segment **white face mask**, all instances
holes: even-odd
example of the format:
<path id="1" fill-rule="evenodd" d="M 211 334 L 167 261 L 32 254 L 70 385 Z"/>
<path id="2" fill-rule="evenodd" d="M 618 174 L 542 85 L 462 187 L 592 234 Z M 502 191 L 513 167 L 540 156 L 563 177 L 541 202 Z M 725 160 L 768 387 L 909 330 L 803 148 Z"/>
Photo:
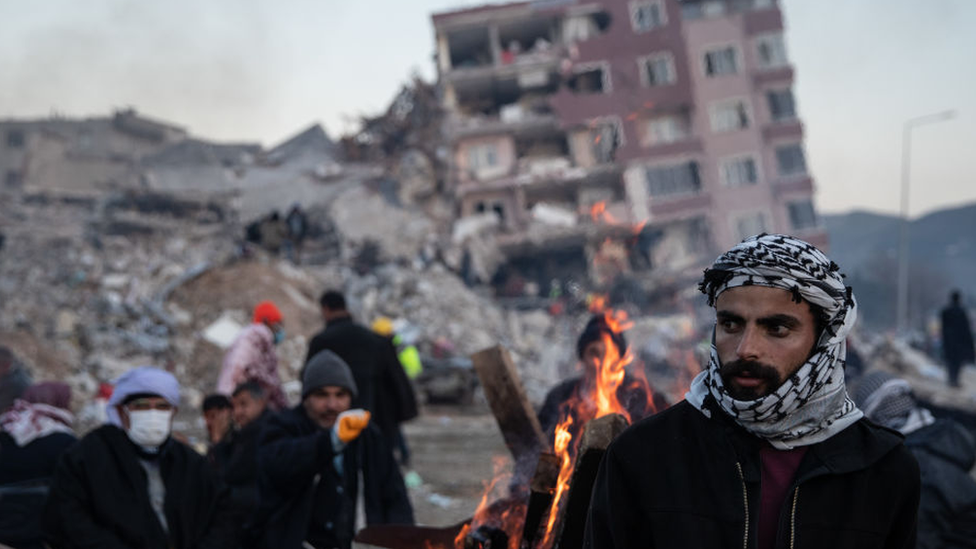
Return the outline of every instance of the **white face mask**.
<path id="1" fill-rule="evenodd" d="M 166 440 L 170 433 L 173 411 L 150 410 L 142 411 L 128 411 L 129 425 L 127 433 L 131 441 L 140 446 L 154 448 L 159 446 Z"/>

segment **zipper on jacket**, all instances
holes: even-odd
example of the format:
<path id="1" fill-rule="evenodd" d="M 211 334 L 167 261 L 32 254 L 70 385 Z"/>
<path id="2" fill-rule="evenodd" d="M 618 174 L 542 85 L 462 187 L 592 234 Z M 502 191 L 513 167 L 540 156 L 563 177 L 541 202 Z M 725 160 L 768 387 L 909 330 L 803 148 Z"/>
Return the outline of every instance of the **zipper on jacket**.
<path id="1" fill-rule="evenodd" d="M 736 466 L 741 483 L 743 492 L 743 498 L 745 514 L 745 523 L 743 543 L 743 549 L 748 549 L 749 523 L 749 514 L 748 495 L 746 483 L 740 462 L 736 461 Z"/>
<path id="2" fill-rule="evenodd" d="M 799 486 L 798 484 L 794 490 L 790 522 L 790 549 L 794 549 L 795 541 L 795 520 L 798 496 Z"/>

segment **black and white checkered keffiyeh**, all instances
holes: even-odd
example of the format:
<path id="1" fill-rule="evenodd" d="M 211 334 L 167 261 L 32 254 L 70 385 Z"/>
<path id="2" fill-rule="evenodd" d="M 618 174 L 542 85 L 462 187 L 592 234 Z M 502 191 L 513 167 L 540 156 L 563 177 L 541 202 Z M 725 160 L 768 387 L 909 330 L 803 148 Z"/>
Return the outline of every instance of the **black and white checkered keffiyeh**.
<path id="1" fill-rule="evenodd" d="M 710 394 L 722 409 L 747 430 L 778 448 L 787 449 L 814 444 L 829 438 L 861 418 L 862 414 L 847 394 L 843 368 L 846 355 L 846 339 L 857 318 L 857 305 L 850 288 L 845 285 L 836 265 L 814 246 L 790 236 L 762 234 L 748 238 L 723 255 L 706 271 L 700 288 L 713 306 L 718 295 L 728 288 L 753 285 L 784 289 L 824 310 L 823 329 L 812 356 L 774 392 L 757 400 L 743 401 L 733 399 L 724 387 L 720 374 L 720 362 L 713 339 L 708 368 L 694 379 L 685 399 L 708 416 L 704 401 Z"/>

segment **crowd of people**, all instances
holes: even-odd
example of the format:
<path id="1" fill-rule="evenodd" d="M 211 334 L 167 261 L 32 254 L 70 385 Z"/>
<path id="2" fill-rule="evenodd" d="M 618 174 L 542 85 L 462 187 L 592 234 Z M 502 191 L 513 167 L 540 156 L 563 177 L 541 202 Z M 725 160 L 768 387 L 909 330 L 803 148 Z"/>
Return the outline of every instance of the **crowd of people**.
<path id="1" fill-rule="evenodd" d="M 968 547 L 976 545 L 976 483 L 969 473 L 976 459 L 976 441 L 970 431 L 947 419 L 938 419 L 916 400 L 908 383 L 882 371 L 869 371 L 852 384 L 847 371 L 848 337 L 857 317 L 857 301 L 834 263 L 811 244 L 784 235 L 757 235 L 733 247 L 707 269 L 699 287 L 716 313 L 709 360 L 682 402 L 670 405 L 643 380 L 627 373 L 615 394 L 633 424 L 609 446 L 599 469 L 586 522 L 585 546 L 595 548 L 680 547 L 798 547 L 909 548 Z M 285 318 L 274 302 L 261 302 L 225 354 L 214 392 L 201 403 L 208 444 L 206 455 L 197 452 L 172 426 L 181 404 L 181 384 L 171 372 L 149 366 L 133 368 L 116 380 L 106 404 L 106 423 L 77 440 L 72 428 L 71 389 L 62 382 L 35 383 L 10 350 L 0 347 L 0 543 L 16 548 L 350 548 L 358 526 L 414 523 L 413 511 L 401 471 L 410 456 L 400 425 L 419 413 L 409 379 L 422 369 L 415 348 L 401 344 L 388 319 L 379 319 L 370 329 L 353 320 L 342 293 L 327 290 L 319 299 L 325 327 L 311 339 L 300 377 L 301 401 L 291 407 L 282 389 L 275 346 L 284 339 Z M 576 346 L 582 373 L 553 387 L 537 415 L 549 438 L 567 414 L 593 418 L 586 406 L 604 365 L 628 354 L 627 340 L 609 316 L 596 314 L 584 328 Z M 957 311 L 943 317 L 959 323 Z"/>

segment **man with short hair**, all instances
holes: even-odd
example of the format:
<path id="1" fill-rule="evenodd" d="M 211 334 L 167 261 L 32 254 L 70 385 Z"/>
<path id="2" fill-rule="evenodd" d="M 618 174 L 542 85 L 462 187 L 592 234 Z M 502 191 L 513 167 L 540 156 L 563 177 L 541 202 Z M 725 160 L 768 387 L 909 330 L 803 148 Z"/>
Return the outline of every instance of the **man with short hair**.
<path id="1" fill-rule="evenodd" d="M 268 399 L 264 389 L 257 381 L 249 381 L 239 385 L 234 391 L 232 399 L 235 428 L 211 452 L 214 465 L 223 481 L 230 489 L 232 502 L 248 518 L 256 507 L 258 500 L 257 478 L 258 474 L 257 457 L 259 437 L 270 412 L 267 407 Z"/>
<path id="2" fill-rule="evenodd" d="M 838 548 L 914 548 L 920 485 L 918 465 L 897 434 L 868 422 L 846 393 L 844 374 L 845 340 L 857 317 L 857 304 L 834 263 L 810 244 L 788 236 L 763 234 L 745 240 L 718 258 L 706 272 L 700 288 L 717 311 L 709 366 L 694 380 L 685 401 L 635 424 L 612 442 L 600 466 L 589 513 L 585 546 L 602 549 L 649 547 Z"/>
<path id="3" fill-rule="evenodd" d="M 367 524 L 413 524 L 413 513 L 405 487 L 392 453 L 378 428 L 371 423 L 369 411 L 350 408 L 357 393 L 357 385 L 347 364 L 333 352 L 325 350 L 312 357 L 303 371 L 302 403 L 269 419 L 262 434 L 259 449 L 259 474 L 260 506 L 254 516 L 253 535 L 260 547 L 294 549 L 305 547 L 349 549 L 355 533 L 356 501 L 362 489 Z"/>
<path id="4" fill-rule="evenodd" d="M 353 406 L 363 408 L 371 412 L 373 421 L 385 435 L 390 446 L 395 444 L 399 424 L 414 418 L 418 413 L 412 387 L 398 359 L 392 342 L 354 321 L 342 294 L 333 290 L 323 292 L 320 301 L 322 317 L 326 323 L 326 328 L 313 337 L 309 344 L 306 362 L 323 350 L 331 350 L 350 367 L 358 388 L 358 396 L 354 398 Z"/>
<path id="5" fill-rule="evenodd" d="M 237 540 L 233 514 L 227 503 L 226 492 L 202 456 L 170 436 L 173 419 L 179 403 L 179 385 L 173 374 L 151 367 L 141 367 L 126 372 L 119 379 L 109 404 L 115 411 L 109 424 L 92 431 L 64 454 L 57 468 L 43 518 L 44 538 L 54 549 L 69 549 L 94 547 L 116 549 L 136 548 L 161 549 L 183 549 L 233 547 Z"/>
<path id="6" fill-rule="evenodd" d="M 204 420 L 210 446 L 218 444 L 230 432 L 232 425 L 232 407 L 230 399 L 226 395 L 220 394 L 211 394 L 204 398 L 202 405 Z"/>

